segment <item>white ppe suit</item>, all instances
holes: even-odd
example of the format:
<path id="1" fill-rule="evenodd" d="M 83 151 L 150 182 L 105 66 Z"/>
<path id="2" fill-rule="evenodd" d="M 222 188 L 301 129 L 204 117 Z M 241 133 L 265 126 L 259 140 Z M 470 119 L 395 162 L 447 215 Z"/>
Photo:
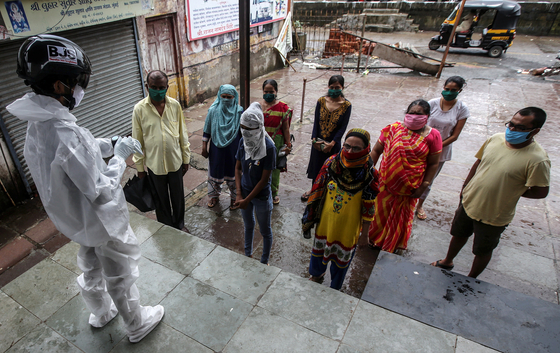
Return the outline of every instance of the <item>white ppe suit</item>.
<path id="1" fill-rule="evenodd" d="M 115 156 L 106 164 L 103 158 L 113 155 L 113 148 L 110 139 L 95 139 L 87 129 L 79 127 L 74 116 L 58 100 L 47 96 L 29 93 L 8 106 L 7 111 L 28 123 L 24 154 L 30 171 L 47 214 L 60 232 L 81 245 L 78 255 L 78 265 L 84 273 L 77 278 L 86 305 L 92 313 L 90 325 L 101 327 L 116 315 L 115 305 L 123 318 L 130 341 L 143 338 L 145 330 L 155 322 L 159 322 L 163 313 L 163 307 L 143 307 L 139 305 L 139 293 L 134 283 L 139 276 L 138 265 L 140 250 L 137 240 L 130 226 L 127 205 L 120 183 L 126 164 L 123 158 Z"/>

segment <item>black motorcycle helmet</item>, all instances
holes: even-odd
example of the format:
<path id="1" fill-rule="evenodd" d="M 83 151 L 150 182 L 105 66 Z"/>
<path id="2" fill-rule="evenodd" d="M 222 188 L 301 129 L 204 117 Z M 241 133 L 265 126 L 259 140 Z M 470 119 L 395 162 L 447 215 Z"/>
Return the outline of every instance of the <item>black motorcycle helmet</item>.
<path id="1" fill-rule="evenodd" d="M 86 89 L 92 72 L 90 61 L 86 54 L 78 45 L 67 39 L 59 36 L 43 34 L 30 37 L 24 41 L 19 50 L 18 55 L 17 68 L 16 72 L 20 78 L 24 79 L 24 83 L 32 88 L 36 93 L 51 96 L 57 98 L 61 96 L 54 93 L 53 83 L 59 80 L 73 87 L 77 84 Z M 70 104 L 72 110 L 74 101 L 72 95 L 63 95 Z"/>

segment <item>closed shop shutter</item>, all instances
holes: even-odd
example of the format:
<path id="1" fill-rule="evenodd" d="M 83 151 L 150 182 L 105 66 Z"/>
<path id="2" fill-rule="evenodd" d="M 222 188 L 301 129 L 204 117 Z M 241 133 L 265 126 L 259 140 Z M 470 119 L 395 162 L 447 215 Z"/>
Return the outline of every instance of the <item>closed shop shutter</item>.
<path id="1" fill-rule="evenodd" d="M 134 105 L 144 97 L 143 88 L 135 37 L 133 20 L 127 20 L 89 27 L 54 34 L 70 39 L 80 46 L 87 54 L 92 63 L 93 71 L 85 96 L 79 107 L 75 108 L 72 112 L 77 118 L 78 125 L 89 129 L 95 137 L 111 137 L 115 135 L 127 135 L 131 133 L 131 116 Z M 0 89 L 0 115 L 4 121 L 17 155 L 29 184 L 33 184 L 23 153 L 27 123 L 12 116 L 6 109 L 7 105 L 31 91 L 16 74 L 16 60 L 19 47 L 23 43 L 23 39 L 0 43 L 0 81 L 3 85 Z"/>

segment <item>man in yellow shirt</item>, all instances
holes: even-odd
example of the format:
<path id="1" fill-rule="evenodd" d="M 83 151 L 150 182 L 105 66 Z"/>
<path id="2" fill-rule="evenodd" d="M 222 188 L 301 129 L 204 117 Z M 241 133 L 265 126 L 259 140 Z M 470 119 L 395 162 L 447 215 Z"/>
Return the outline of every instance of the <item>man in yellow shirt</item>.
<path id="1" fill-rule="evenodd" d="M 132 118 L 132 136 L 141 143 L 144 155 L 135 154 L 133 158 L 140 178 L 148 176 L 155 198 L 157 220 L 162 223 L 178 229 L 183 229 L 185 208 L 183 182 L 183 175 L 188 171 L 190 159 L 190 153 L 187 130 L 185 125 L 183 112 L 180 103 L 174 99 L 166 96 L 168 85 L 168 77 L 163 71 L 155 70 L 148 73 L 146 86 L 150 95 L 137 103 L 134 108 Z"/>
<path id="2" fill-rule="evenodd" d="M 450 232 L 452 237 L 446 258 L 432 263 L 433 266 L 451 270 L 453 266 L 453 260 L 474 232 L 473 252 L 475 256 L 468 276 L 475 278 L 485 269 L 491 258 L 493 250 L 497 247 L 501 235 L 514 216 L 517 203 L 520 197 L 536 199 L 544 198 L 548 195 L 550 179 L 550 160 L 546 152 L 533 138 L 540 131 L 546 120 L 546 114 L 541 108 L 528 107 L 518 111 L 506 125 L 506 132 L 496 134 L 488 139 L 476 154 L 477 159 L 465 181 L 461 194 L 461 203 L 455 214 Z"/>

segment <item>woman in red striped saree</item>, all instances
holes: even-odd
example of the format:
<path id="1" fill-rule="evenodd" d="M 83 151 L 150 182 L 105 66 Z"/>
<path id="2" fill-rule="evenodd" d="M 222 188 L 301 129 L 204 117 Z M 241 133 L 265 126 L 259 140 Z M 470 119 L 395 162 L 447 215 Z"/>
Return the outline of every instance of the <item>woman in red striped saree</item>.
<path id="1" fill-rule="evenodd" d="M 430 105 L 424 100 L 416 100 L 409 105 L 403 122 L 397 122 L 387 126 L 381 130 L 381 134 L 370 154 L 375 165 L 381 154 L 383 154 L 380 170 L 380 191 L 375 201 L 375 214 L 369 230 L 369 245 L 389 252 L 394 252 L 400 249 L 405 250 L 410 236 L 415 207 L 418 199 L 431 183 L 436 173 L 442 149 L 442 142 L 440 132 L 426 125 L 430 112 Z"/>

